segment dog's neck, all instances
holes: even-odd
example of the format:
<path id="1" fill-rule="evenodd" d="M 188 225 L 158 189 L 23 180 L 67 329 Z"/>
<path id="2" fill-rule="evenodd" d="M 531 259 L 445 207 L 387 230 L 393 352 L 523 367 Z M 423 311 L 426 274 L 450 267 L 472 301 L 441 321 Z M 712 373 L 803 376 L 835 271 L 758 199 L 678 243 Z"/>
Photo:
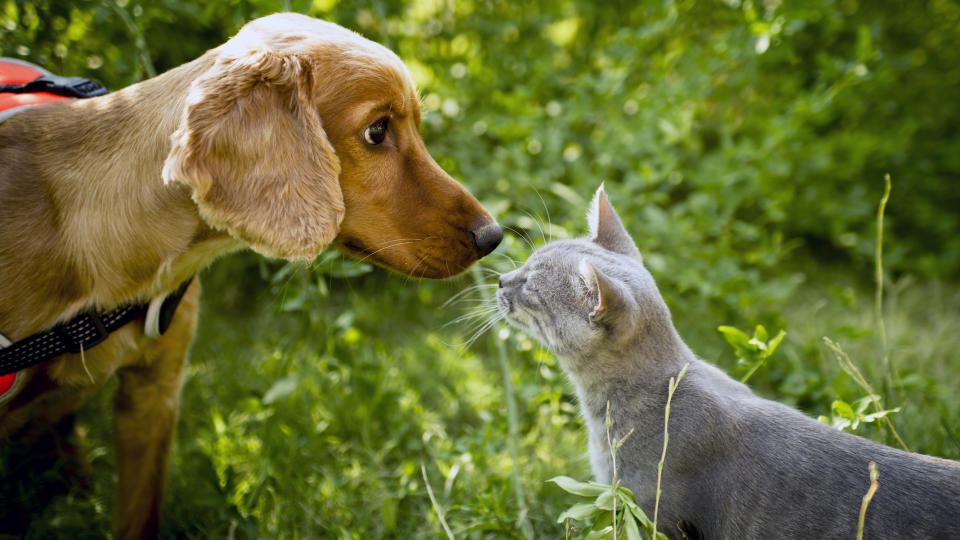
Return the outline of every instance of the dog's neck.
<path id="1" fill-rule="evenodd" d="M 214 57 L 211 53 L 152 79 L 102 97 L 28 109 L 0 125 L 0 161 L 22 162 L 9 170 L 0 170 L 0 183 L 21 182 L 16 187 L 0 186 L 0 210 L 21 214 L 19 219 L 2 220 L 4 225 L 19 226 L 19 231 L 0 232 L 0 330 L 16 340 L 90 307 L 109 308 L 169 291 L 222 254 L 240 247 L 240 243 L 221 231 L 212 230 L 200 217 L 187 187 L 178 183 L 164 184 L 160 174 L 171 145 L 170 137 L 180 123 L 192 81 L 212 65 Z M 33 276 L 50 276 L 35 281 Z M 27 291 L 21 284 L 31 283 Z M 8 208 L 19 203 L 21 208 Z"/>

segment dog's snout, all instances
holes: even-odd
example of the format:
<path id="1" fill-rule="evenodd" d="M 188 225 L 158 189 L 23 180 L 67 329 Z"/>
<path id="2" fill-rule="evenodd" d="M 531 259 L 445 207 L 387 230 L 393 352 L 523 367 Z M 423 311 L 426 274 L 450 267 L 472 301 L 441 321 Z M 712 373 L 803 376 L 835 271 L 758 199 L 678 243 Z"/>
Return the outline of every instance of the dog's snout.
<path id="1" fill-rule="evenodd" d="M 473 244 L 481 258 L 493 251 L 500 243 L 503 235 L 501 227 L 495 221 L 489 221 L 470 231 Z"/>

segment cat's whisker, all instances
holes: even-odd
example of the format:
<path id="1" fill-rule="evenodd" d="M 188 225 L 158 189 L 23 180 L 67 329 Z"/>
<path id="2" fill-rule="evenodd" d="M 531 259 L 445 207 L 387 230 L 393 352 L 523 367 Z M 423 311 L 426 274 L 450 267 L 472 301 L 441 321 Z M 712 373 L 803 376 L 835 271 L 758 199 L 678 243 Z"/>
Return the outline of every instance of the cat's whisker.
<path id="1" fill-rule="evenodd" d="M 455 303 L 463 302 L 463 298 L 471 293 L 479 290 L 490 289 L 497 287 L 497 284 L 491 284 L 484 283 L 480 284 L 477 284 L 466 287 L 452 296 L 441 305 L 441 309 L 444 309 Z"/>
<path id="2" fill-rule="evenodd" d="M 452 322 L 456 322 L 474 319 L 492 314 L 499 310 L 498 306 L 492 302 L 485 303 L 482 303 L 472 306 L 469 311 L 455 318 Z"/>
<path id="3" fill-rule="evenodd" d="M 542 226 L 541 221 L 534 216 L 530 211 L 525 210 L 521 210 L 524 214 L 528 216 L 536 225 L 539 230 L 541 235 L 541 239 L 545 242 L 547 241 L 547 236 Z M 535 250 L 535 249 L 532 245 L 531 248 Z"/>
<path id="4" fill-rule="evenodd" d="M 501 256 L 505 258 L 510 262 L 513 267 L 514 270 L 518 268 L 519 268 L 519 266 L 516 261 L 516 260 L 511 257 L 505 253 L 504 252 Z"/>
<path id="5" fill-rule="evenodd" d="M 466 321 L 470 321 L 474 319 L 482 319 L 481 323 L 485 323 L 487 319 L 490 315 L 494 314 L 499 310 L 495 307 L 489 308 L 482 307 L 477 310 L 463 315 L 452 320 L 444 324 L 442 327 L 443 328 Z M 475 321 L 470 323 L 475 324 Z"/>
<path id="6" fill-rule="evenodd" d="M 489 277 L 497 277 L 502 276 L 503 273 L 498 271 L 491 267 L 480 267 L 480 271 Z"/>
<path id="7" fill-rule="evenodd" d="M 526 234 L 522 231 L 513 227 L 507 226 L 503 228 L 512 232 L 524 242 L 532 251 L 536 249 L 534 244 L 531 238 Z"/>
<path id="8" fill-rule="evenodd" d="M 482 326 L 465 342 L 464 346 L 468 348 L 472 346 L 474 342 L 491 328 L 503 319 L 502 315 L 492 318 L 488 321 Z"/>
<path id="9" fill-rule="evenodd" d="M 534 191 L 538 196 L 540 198 L 541 202 L 546 214 L 548 227 L 547 228 L 549 236 L 548 242 L 553 242 L 552 235 L 552 221 L 550 215 L 549 210 L 539 190 L 535 189 Z"/>
<path id="10" fill-rule="evenodd" d="M 489 304 L 491 301 L 485 298 L 462 298 L 457 301 L 458 306 L 461 304 L 474 305 L 472 306 Z"/>

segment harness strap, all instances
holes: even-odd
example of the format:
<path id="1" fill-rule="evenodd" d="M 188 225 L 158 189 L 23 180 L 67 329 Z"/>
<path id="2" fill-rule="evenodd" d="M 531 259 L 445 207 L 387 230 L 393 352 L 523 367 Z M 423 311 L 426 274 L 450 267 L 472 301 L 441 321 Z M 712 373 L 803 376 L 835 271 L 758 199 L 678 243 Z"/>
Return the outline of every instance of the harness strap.
<path id="1" fill-rule="evenodd" d="M 96 82 L 88 79 L 77 77 L 66 77 L 48 74 L 25 83 L 9 84 L 0 84 L 0 93 L 8 93 L 25 94 L 43 92 L 66 97 L 81 98 L 95 97 L 109 93 L 103 86 Z"/>
<path id="2" fill-rule="evenodd" d="M 0 350 L 0 376 L 9 374 L 46 361 L 66 353 L 76 354 L 88 350 L 105 340 L 110 334 L 148 311 L 150 303 L 126 305 L 104 313 L 89 311 L 82 312 L 69 321 L 59 324 L 51 329 L 31 335 Z M 160 307 L 159 322 L 159 334 L 165 333 L 170 324 L 174 313 L 193 278 L 189 278 L 164 299 Z"/>

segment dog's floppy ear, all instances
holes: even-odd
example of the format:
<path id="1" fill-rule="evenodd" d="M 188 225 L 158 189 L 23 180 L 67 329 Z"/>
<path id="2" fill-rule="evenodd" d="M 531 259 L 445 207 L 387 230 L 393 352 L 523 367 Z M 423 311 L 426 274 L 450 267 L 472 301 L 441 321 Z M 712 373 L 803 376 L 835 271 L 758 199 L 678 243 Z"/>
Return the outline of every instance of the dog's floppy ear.
<path id="1" fill-rule="evenodd" d="M 225 230 L 263 255 L 293 259 L 312 259 L 337 235 L 344 213 L 344 204 L 339 184 L 340 164 L 328 139 L 311 96 L 312 72 L 304 60 L 294 55 L 280 55 L 267 51 L 248 51 L 241 55 L 221 55 L 210 69 L 193 82 L 182 121 L 172 137 L 172 147 L 163 169 L 164 182 L 181 182 L 191 187 L 201 215 L 211 225 Z"/>

